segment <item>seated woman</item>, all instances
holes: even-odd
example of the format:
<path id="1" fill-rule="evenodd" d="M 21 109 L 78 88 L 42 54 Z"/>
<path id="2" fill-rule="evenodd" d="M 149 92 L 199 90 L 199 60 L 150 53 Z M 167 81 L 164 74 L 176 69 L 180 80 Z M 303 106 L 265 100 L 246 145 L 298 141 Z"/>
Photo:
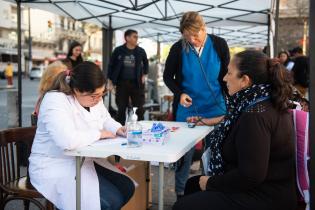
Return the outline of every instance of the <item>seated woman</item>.
<path id="1" fill-rule="evenodd" d="M 102 97 L 105 92 L 105 79 L 102 72 L 96 64 L 89 62 L 84 62 L 74 68 L 72 72 L 66 71 L 60 73 L 45 94 L 42 100 L 39 113 L 36 133 L 29 160 L 30 164 L 29 168 L 30 180 L 33 186 L 59 209 L 66 210 L 74 210 L 76 205 L 75 157 L 65 156 L 63 150 L 72 150 L 92 144 L 94 142 L 108 138 L 113 138 L 117 135 L 125 135 L 125 128 L 120 124 L 111 118 L 103 103 Z M 101 165 L 110 165 L 105 160 L 86 158 L 81 168 L 82 202 L 82 209 L 87 210 L 119 210 L 130 199 L 134 192 L 134 185 L 131 179 L 121 174 L 100 166 Z"/>
<path id="2" fill-rule="evenodd" d="M 189 179 L 185 188 L 185 196 L 177 201 L 172 210 L 233 210 L 292 210 L 296 208 L 294 144 L 294 131 L 291 117 L 288 111 L 289 97 L 292 92 L 290 85 L 290 80 L 284 67 L 278 62 L 269 58 L 261 52 L 248 50 L 236 54 L 230 63 L 228 72 L 225 76 L 230 97 L 228 103 L 228 113 L 224 120 L 210 135 L 210 150 L 208 166 L 206 170 L 208 176 L 196 176 Z"/>

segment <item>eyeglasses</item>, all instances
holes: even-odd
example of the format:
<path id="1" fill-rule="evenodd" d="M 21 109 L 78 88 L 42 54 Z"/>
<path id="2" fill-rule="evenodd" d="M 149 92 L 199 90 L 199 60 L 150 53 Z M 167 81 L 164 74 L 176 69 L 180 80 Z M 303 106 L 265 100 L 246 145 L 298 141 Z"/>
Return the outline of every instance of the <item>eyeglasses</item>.
<path id="1" fill-rule="evenodd" d="M 106 95 L 107 91 L 104 90 L 103 93 L 97 94 L 82 94 L 81 97 L 88 97 L 92 100 L 94 101 L 99 99 Z"/>

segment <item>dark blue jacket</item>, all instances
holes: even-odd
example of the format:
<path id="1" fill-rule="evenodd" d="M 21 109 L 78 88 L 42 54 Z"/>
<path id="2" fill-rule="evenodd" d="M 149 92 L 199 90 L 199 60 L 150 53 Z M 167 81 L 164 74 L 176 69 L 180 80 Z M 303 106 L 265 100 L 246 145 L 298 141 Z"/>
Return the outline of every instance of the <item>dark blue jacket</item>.
<path id="1" fill-rule="evenodd" d="M 112 82 L 115 85 L 117 85 L 121 71 L 124 68 L 123 61 L 124 56 L 128 54 L 126 44 L 116 47 L 111 56 L 110 61 L 108 68 L 108 77 Z M 136 76 L 138 85 L 142 84 L 141 83 L 141 79 L 144 74 L 148 74 L 148 61 L 146 53 L 144 49 L 138 46 L 135 49 L 135 60 Z"/>

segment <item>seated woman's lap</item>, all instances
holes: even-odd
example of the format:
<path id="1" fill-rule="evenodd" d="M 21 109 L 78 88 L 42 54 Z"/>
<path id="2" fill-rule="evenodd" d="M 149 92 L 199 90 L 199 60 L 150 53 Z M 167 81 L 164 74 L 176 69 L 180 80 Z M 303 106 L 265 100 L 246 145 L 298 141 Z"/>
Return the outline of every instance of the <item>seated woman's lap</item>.
<path id="1" fill-rule="evenodd" d="M 230 199 L 224 195 L 225 194 L 220 192 L 206 191 L 201 191 L 192 194 L 186 195 L 180 199 L 174 204 L 173 209 L 174 210 L 190 210 L 194 209 L 199 210 L 238 210 L 236 206 L 232 203 Z"/>
<path id="2" fill-rule="evenodd" d="M 189 210 L 193 209 L 200 210 L 254 210 L 264 210 L 268 209 L 272 210 L 279 209 L 295 209 L 294 205 L 292 206 L 289 201 L 287 205 L 283 204 L 280 204 L 281 207 L 277 207 L 273 202 L 273 199 L 265 196 L 263 193 L 252 193 L 249 191 L 246 193 L 234 192 L 236 193 L 225 193 L 217 191 L 201 191 L 199 183 L 200 176 L 194 176 L 189 179 L 186 184 L 185 189 L 185 196 L 179 199 L 173 206 L 173 210 Z M 279 199 L 283 200 L 280 195 Z"/>
<path id="3" fill-rule="evenodd" d="M 101 207 L 102 210 L 116 210 L 121 209 L 121 207 L 127 203 L 132 196 L 134 192 L 135 188 L 133 182 L 127 177 L 121 174 L 112 171 L 102 167 L 95 163 L 95 167 L 99 180 L 100 191 Z"/>
<path id="4" fill-rule="evenodd" d="M 188 180 L 185 187 L 185 196 L 181 198 L 174 204 L 173 209 L 174 210 L 189 210 L 193 209 L 204 210 L 220 210 L 231 209 L 232 205 L 228 205 L 229 199 L 225 197 L 223 193 L 217 192 L 205 191 L 201 191 L 200 185 L 199 184 L 199 180 L 201 176 L 201 175 L 197 176 L 194 176 L 188 179 Z"/>

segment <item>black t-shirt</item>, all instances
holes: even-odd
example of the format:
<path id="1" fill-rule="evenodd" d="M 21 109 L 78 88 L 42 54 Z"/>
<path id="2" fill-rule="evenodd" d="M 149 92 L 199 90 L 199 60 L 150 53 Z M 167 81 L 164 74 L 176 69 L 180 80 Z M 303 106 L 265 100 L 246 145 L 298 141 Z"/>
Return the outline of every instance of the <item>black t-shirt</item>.
<path id="1" fill-rule="evenodd" d="M 72 60 L 70 57 L 69 60 L 70 60 L 72 65 L 72 69 L 81 63 L 83 62 L 79 59 L 75 60 Z"/>
<path id="2" fill-rule="evenodd" d="M 136 76 L 135 61 L 135 50 L 133 49 L 127 49 L 126 48 L 127 52 L 122 59 L 123 59 L 123 67 L 120 73 L 120 79 L 125 80 L 136 80 Z"/>

